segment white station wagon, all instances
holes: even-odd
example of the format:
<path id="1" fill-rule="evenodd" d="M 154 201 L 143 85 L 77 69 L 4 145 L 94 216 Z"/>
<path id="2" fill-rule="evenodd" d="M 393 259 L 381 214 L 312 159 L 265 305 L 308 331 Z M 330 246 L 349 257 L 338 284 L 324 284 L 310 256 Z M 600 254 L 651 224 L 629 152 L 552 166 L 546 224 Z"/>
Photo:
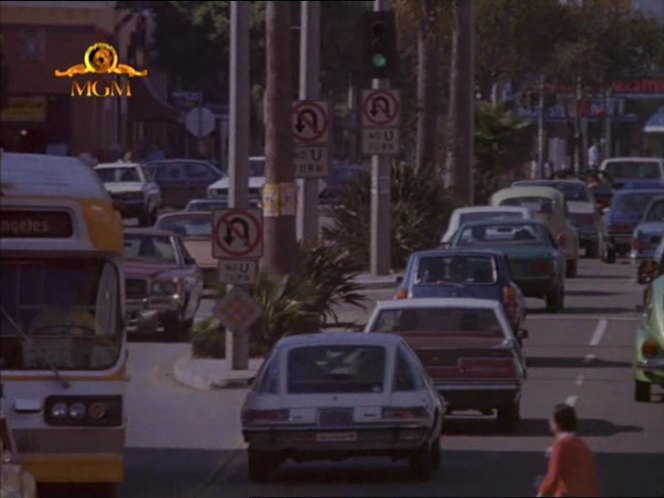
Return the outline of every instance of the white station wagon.
<path id="1" fill-rule="evenodd" d="M 333 459 L 338 460 L 356 456 L 388 456 L 409 461 L 409 474 L 412 479 L 426 480 L 440 462 L 440 437 L 447 404 L 435 389 L 416 354 L 401 337 L 393 334 L 368 334 L 348 332 L 325 332 L 313 334 L 291 336 L 280 340 L 275 346 L 256 377 L 242 407 L 243 436 L 248 444 L 248 462 L 250 479 L 257 482 L 267 481 L 280 464 L 290 458 L 296 461 Z"/>

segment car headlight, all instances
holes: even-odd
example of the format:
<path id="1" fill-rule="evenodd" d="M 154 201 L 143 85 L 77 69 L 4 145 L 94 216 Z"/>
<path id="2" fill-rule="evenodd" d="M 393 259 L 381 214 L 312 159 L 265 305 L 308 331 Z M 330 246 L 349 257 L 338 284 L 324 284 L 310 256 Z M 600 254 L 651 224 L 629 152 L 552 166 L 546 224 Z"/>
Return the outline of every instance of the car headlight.
<path id="1" fill-rule="evenodd" d="M 51 417 L 58 419 L 62 419 L 66 418 L 69 412 L 68 409 L 67 404 L 63 402 L 59 402 L 54 404 L 51 408 Z"/>
<path id="2" fill-rule="evenodd" d="M 165 280 L 163 281 L 156 281 L 152 282 L 151 287 L 151 294 L 156 295 L 163 296 L 177 294 L 178 292 L 178 284 L 177 280 Z"/>
<path id="3" fill-rule="evenodd" d="M 69 416 L 73 419 L 81 419 L 85 417 L 86 413 L 86 405 L 81 402 L 75 402 L 70 406 L 69 411 Z"/>

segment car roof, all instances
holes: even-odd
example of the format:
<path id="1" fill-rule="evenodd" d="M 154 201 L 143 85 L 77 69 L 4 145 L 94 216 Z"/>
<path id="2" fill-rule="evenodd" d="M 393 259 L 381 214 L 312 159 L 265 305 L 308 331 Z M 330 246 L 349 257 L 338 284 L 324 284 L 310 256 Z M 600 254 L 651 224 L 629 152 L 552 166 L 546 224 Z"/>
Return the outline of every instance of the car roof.
<path id="1" fill-rule="evenodd" d="M 130 227 L 124 229 L 125 234 L 130 235 L 143 235 L 166 236 L 174 236 L 175 234 L 170 231 L 159 229 L 151 227 Z"/>
<path id="2" fill-rule="evenodd" d="M 384 333 L 367 334 L 361 331 L 351 332 L 330 332 L 325 331 L 321 332 L 308 334 L 301 334 L 284 337 L 278 341 L 275 347 L 310 346 L 319 345 L 356 344 L 379 345 L 389 345 L 402 343 L 403 339 L 399 336 L 394 334 Z"/>
<path id="3" fill-rule="evenodd" d="M 0 189 L 3 195 L 12 196 L 55 196 L 100 199 L 110 203 L 110 198 L 97 174 L 86 164 L 78 158 L 73 157 L 23 153 L 2 152 L 0 154 Z"/>
<path id="4" fill-rule="evenodd" d="M 489 212 L 493 211 L 500 212 L 528 212 L 531 210 L 529 208 L 522 206 L 491 206 L 488 205 L 484 206 L 473 206 L 456 208 L 453 212 L 460 214 L 474 212 Z"/>
<path id="5" fill-rule="evenodd" d="M 533 179 L 529 180 L 521 180 L 513 182 L 512 185 L 513 187 L 524 186 L 536 186 L 540 185 L 544 186 L 548 185 L 565 184 L 584 186 L 587 186 L 584 182 L 578 179 L 550 179 L 552 180 L 544 179 Z"/>
<path id="6" fill-rule="evenodd" d="M 487 219 L 485 220 L 476 220 L 463 223 L 459 228 L 466 228 L 475 226 L 498 225 L 519 225 L 528 224 L 541 226 L 546 228 L 548 226 L 543 222 L 536 219 L 520 219 L 516 220 L 512 219 Z"/>
<path id="7" fill-rule="evenodd" d="M 437 249 L 412 252 L 411 256 L 416 258 L 440 256 L 452 256 L 456 255 L 471 256 L 476 255 L 489 256 L 503 258 L 505 253 L 490 249 L 477 249 L 473 248 L 463 249 L 454 248 L 452 249 Z"/>
<path id="8" fill-rule="evenodd" d="M 204 215 L 205 216 L 211 216 L 210 211 L 176 211 L 174 212 L 164 213 L 159 216 L 158 221 L 162 219 L 178 217 L 191 217 Z"/>
<path id="9" fill-rule="evenodd" d="M 223 199 L 215 198 L 199 198 L 195 199 L 190 199 L 187 204 L 206 202 L 206 203 L 210 202 L 215 203 L 227 203 L 228 201 Z"/>
<path id="10" fill-rule="evenodd" d="M 439 307 L 443 308 L 456 307 L 466 308 L 489 309 L 498 310 L 503 305 L 498 301 L 489 299 L 473 298 L 418 298 L 416 299 L 406 299 L 377 301 L 375 310 L 394 309 L 403 309 L 424 308 Z"/>
<path id="11" fill-rule="evenodd" d="M 664 195 L 664 189 L 660 188 L 661 189 L 654 189 L 651 188 L 647 189 L 621 189 L 614 192 L 614 197 L 621 196 L 637 194 L 637 195 L 650 194 L 660 194 Z"/>
<path id="12" fill-rule="evenodd" d="M 660 163 L 664 162 L 664 159 L 657 158 L 653 157 L 633 157 L 625 156 L 623 157 L 618 157 L 608 158 L 603 161 L 602 165 L 614 162 L 656 162 Z"/>
<path id="13" fill-rule="evenodd" d="M 101 163 L 96 165 L 93 169 L 101 169 L 122 168 L 133 168 L 142 166 L 138 163 L 128 162 L 123 162 L 119 161 L 114 163 Z"/>
<path id="14" fill-rule="evenodd" d="M 557 189 L 553 187 L 543 186 L 530 186 L 520 186 L 508 187 L 495 192 L 492 196 L 492 198 L 501 199 L 516 197 L 530 197 L 534 196 L 539 197 L 555 198 L 557 199 L 564 198 L 563 194 Z"/>

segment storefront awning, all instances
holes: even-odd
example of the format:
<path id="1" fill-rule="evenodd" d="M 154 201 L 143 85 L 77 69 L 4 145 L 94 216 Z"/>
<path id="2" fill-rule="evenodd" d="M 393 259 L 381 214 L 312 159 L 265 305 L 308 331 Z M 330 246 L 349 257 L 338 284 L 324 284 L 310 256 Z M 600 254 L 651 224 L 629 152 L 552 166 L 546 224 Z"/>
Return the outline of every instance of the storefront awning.
<path id="1" fill-rule="evenodd" d="M 664 107 L 662 107 L 650 117 L 646 123 L 643 129 L 643 133 L 664 133 Z"/>

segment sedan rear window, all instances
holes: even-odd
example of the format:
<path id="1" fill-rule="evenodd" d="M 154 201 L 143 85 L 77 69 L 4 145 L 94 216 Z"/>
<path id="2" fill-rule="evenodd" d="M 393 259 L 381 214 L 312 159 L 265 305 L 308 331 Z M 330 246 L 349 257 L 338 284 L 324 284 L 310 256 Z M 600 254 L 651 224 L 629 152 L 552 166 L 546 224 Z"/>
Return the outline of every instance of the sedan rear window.
<path id="1" fill-rule="evenodd" d="M 612 178 L 619 178 L 623 179 L 627 178 L 642 179 L 661 179 L 661 169 L 659 164 L 654 162 L 626 161 L 615 162 L 611 162 L 606 165 L 605 171 L 610 174 Z"/>
<path id="2" fill-rule="evenodd" d="M 523 219 L 524 217 L 522 212 L 506 211 L 485 211 L 481 212 L 472 212 L 461 214 L 459 218 L 459 225 L 474 221 L 479 221 L 489 219 Z"/>
<path id="3" fill-rule="evenodd" d="M 645 216 L 645 221 L 652 222 L 664 222 L 664 200 L 660 200 L 652 203 L 649 207 L 647 212 Z"/>
<path id="4" fill-rule="evenodd" d="M 421 259 L 417 268 L 416 285 L 430 285 L 450 283 L 463 284 L 492 284 L 496 282 L 497 276 L 494 259 L 486 256 L 457 256 L 427 257 Z"/>
<path id="5" fill-rule="evenodd" d="M 158 221 L 155 227 L 162 230 L 171 231 L 183 237 L 194 237 L 198 236 L 207 237 L 211 236 L 212 230 L 212 225 L 211 216 L 198 216 L 174 217 L 164 218 Z"/>
<path id="6" fill-rule="evenodd" d="M 96 170 L 100 178 L 103 183 L 130 182 L 140 182 L 141 180 L 138 171 L 135 167 L 120 167 L 116 168 L 101 168 Z"/>
<path id="7" fill-rule="evenodd" d="M 159 264 L 177 264 L 175 249 L 169 237 L 163 236 L 142 235 L 128 234 L 125 233 L 124 242 L 124 256 L 126 260 L 147 262 Z"/>
<path id="8" fill-rule="evenodd" d="M 463 228 L 457 237 L 457 244 L 461 246 L 476 246 L 474 245 L 491 246 L 497 244 L 513 243 L 518 244 L 546 244 L 543 232 L 538 225 L 530 224 L 510 224 L 508 225 L 479 225 Z"/>
<path id="9" fill-rule="evenodd" d="M 321 346 L 298 347 L 288 352 L 287 367 L 287 392 L 294 394 L 331 393 L 378 393 L 383 391 L 386 353 L 384 348 L 379 346 L 353 345 L 326 345 Z"/>
<path id="10" fill-rule="evenodd" d="M 451 308 L 434 308 L 425 308 L 387 309 L 380 312 L 371 329 L 372 332 L 395 333 L 402 335 L 425 332 L 430 333 L 456 335 L 460 333 L 476 336 L 497 337 L 503 337 L 502 328 L 493 309 Z"/>
<path id="11" fill-rule="evenodd" d="M 553 204 L 551 199 L 540 197 L 515 197 L 503 200 L 499 205 L 506 206 L 518 206 L 527 208 L 536 213 L 548 215 L 553 213 Z"/>

